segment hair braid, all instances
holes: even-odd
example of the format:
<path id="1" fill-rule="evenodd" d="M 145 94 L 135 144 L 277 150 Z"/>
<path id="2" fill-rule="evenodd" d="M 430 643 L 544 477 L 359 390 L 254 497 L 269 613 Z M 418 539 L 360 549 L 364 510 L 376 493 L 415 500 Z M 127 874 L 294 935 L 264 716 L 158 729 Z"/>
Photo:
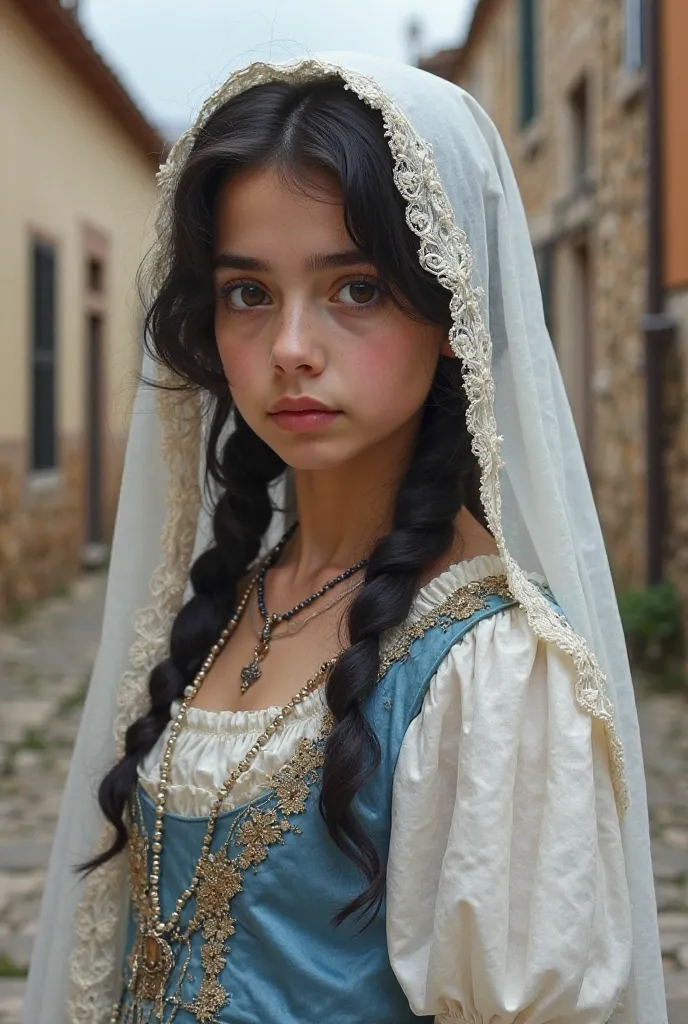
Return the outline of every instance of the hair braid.
<path id="1" fill-rule="evenodd" d="M 353 913 L 377 912 L 383 897 L 385 873 L 378 850 L 357 819 L 353 804 L 356 794 L 381 761 L 379 743 L 360 706 L 377 682 L 380 662 L 379 634 L 406 621 L 422 570 L 437 559 L 450 547 L 454 536 L 454 520 L 464 501 L 468 480 L 462 469 L 470 464 L 461 387 L 459 363 L 441 359 L 427 403 L 412 462 L 397 494 L 392 531 L 380 539 L 370 556 L 363 587 L 349 609 L 348 624 L 350 644 L 334 668 L 327 683 L 327 701 L 337 723 L 327 741 L 320 807 L 332 839 L 362 872 L 369 886 L 334 918 L 337 924 Z M 445 407 L 440 399 L 445 389 L 452 392 L 452 399 Z"/>
<path id="2" fill-rule="evenodd" d="M 115 839 L 108 850 L 85 865 L 86 869 L 91 870 L 125 847 L 128 835 L 124 819 L 124 811 L 136 778 L 137 766 L 155 744 L 170 718 L 170 704 L 181 697 L 186 686 L 191 683 L 211 647 L 226 624 L 236 604 L 238 583 L 258 555 L 262 538 L 268 528 L 273 510 L 267 486 L 284 470 L 285 464 L 247 425 L 238 411 L 234 410 L 235 428 L 224 444 L 221 458 L 217 457 L 216 445 L 231 412 L 231 399 L 218 401 L 211 428 L 208 475 L 222 490 L 213 515 L 214 544 L 196 559 L 189 574 L 194 594 L 178 613 L 171 630 L 169 656 L 152 670 L 149 680 L 150 708 L 129 727 L 125 734 L 125 755 L 108 773 L 99 786 L 99 801 L 104 814 L 116 829 Z"/>

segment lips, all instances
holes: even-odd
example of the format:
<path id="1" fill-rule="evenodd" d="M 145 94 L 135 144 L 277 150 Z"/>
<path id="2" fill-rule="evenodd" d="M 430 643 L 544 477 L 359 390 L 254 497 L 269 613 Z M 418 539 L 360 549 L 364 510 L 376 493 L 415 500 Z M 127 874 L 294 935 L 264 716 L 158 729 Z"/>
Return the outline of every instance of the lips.
<path id="1" fill-rule="evenodd" d="M 313 404 L 313 400 L 288 401 L 283 400 L 272 408 L 276 411 L 271 412 L 271 418 L 276 426 L 282 430 L 291 433 L 306 433 L 321 432 L 327 428 L 340 417 L 341 413 L 328 407 L 323 407 L 323 403 Z"/>
<path id="2" fill-rule="evenodd" d="M 329 406 L 317 399 L 306 396 L 292 397 L 287 396 L 281 399 L 273 405 L 269 411 L 271 415 L 279 413 L 296 413 L 321 412 L 333 414 L 338 411 Z"/>

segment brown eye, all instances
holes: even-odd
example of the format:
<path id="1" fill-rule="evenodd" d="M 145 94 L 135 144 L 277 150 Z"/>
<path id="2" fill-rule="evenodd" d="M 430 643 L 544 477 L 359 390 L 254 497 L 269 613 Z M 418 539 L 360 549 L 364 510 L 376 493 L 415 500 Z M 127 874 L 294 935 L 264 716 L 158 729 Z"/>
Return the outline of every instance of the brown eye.
<path id="1" fill-rule="evenodd" d="M 374 304 L 379 298 L 380 290 L 378 286 L 369 281 L 355 281 L 347 284 L 340 289 L 339 295 L 343 304 L 351 306 L 356 305 L 364 306 Z"/>
<path id="2" fill-rule="evenodd" d="M 252 308 L 263 304 L 266 297 L 266 291 L 256 284 L 250 283 L 241 283 L 237 284 L 230 284 L 223 289 L 223 296 L 234 308 L 241 309 Z"/>

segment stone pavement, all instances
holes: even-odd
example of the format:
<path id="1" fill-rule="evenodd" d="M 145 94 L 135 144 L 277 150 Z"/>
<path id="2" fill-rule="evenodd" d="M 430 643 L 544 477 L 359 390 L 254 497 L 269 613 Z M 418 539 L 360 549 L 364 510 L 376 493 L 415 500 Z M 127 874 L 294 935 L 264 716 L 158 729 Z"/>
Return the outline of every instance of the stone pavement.
<path id="1" fill-rule="evenodd" d="M 102 573 L 82 577 L 71 587 L 69 596 L 47 601 L 24 622 L 0 628 L 0 1024 L 19 1023 L 26 968 L 30 957 L 45 870 L 72 743 L 78 724 L 80 707 L 98 641 L 106 579 Z M 647 694 L 638 700 L 647 768 L 657 895 L 671 1024 L 688 1024 L 688 694 Z"/>

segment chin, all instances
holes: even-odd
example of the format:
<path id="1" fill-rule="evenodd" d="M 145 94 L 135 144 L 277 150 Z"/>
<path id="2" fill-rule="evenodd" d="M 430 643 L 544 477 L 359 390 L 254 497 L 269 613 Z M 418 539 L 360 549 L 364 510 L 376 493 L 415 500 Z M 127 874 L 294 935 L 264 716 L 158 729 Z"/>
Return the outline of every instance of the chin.
<path id="1" fill-rule="evenodd" d="M 337 469 L 347 464 L 351 457 L 338 457 L 331 453 L 312 451 L 305 451 L 297 452 L 292 450 L 288 452 L 284 451 L 277 452 L 290 469 L 300 471 L 325 471 Z"/>
<path id="2" fill-rule="evenodd" d="M 291 469 L 302 471 L 328 471 L 335 470 L 347 464 L 360 455 L 362 449 L 358 447 L 346 446 L 328 439 L 302 435 L 290 443 L 274 444 L 274 438 L 265 440 Z"/>

